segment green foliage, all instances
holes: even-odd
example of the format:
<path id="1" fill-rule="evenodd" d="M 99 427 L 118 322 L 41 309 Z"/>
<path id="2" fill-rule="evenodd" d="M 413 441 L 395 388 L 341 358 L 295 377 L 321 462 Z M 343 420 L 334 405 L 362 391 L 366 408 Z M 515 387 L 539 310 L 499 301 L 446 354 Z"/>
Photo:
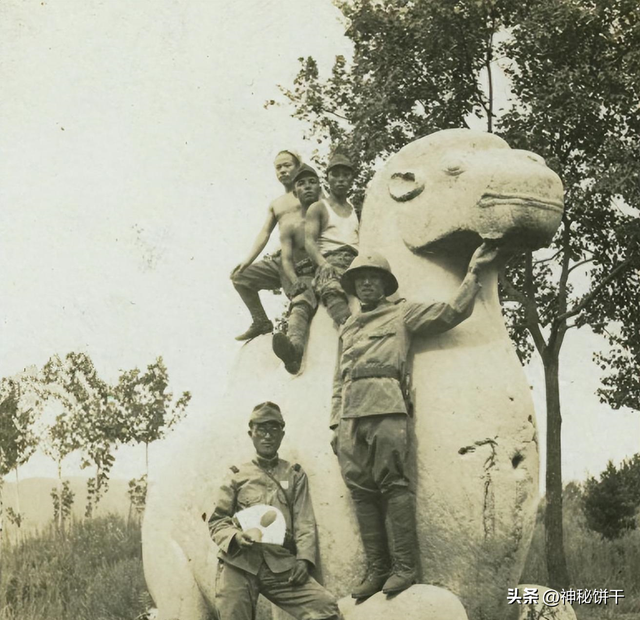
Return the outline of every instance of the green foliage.
<path id="1" fill-rule="evenodd" d="M 42 405 L 34 385 L 34 378 L 26 372 L 23 374 L 1 379 L 0 384 L 0 476 L 4 476 L 28 460 L 37 448 L 39 439 L 35 429 L 35 424 Z"/>
<path id="2" fill-rule="evenodd" d="M 578 618 L 601 620 L 605 618 L 627 620 L 638 617 L 640 610 L 640 584 L 637 579 L 640 569 L 640 530 L 627 531 L 618 538 L 612 540 L 604 537 L 590 529 L 587 525 L 582 504 L 583 487 L 571 482 L 565 489 L 563 498 L 565 507 L 564 515 L 565 545 L 571 580 L 570 586 L 574 588 L 591 589 L 624 589 L 625 598 L 618 606 L 584 605 L 574 607 Z M 539 517 L 534 533 L 527 560 L 520 583 L 546 585 L 549 579 L 545 559 L 545 529 L 543 519 Z"/>
<path id="3" fill-rule="evenodd" d="M 9 506 L 6 510 L 6 514 L 7 520 L 18 528 L 20 528 L 22 524 L 24 517 L 24 513 L 16 512 L 13 508 Z"/>
<path id="4" fill-rule="evenodd" d="M 125 413 L 124 417 L 126 421 L 124 441 L 144 444 L 147 449 L 150 443 L 162 437 L 184 414 L 191 397 L 190 392 L 185 392 L 175 401 L 172 393 L 168 391 L 169 380 L 167 369 L 161 356 L 156 361 L 148 366 L 145 372 L 137 368 L 122 372 L 114 389 L 114 396 L 120 410 Z"/>
<path id="5" fill-rule="evenodd" d="M 617 468 L 610 461 L 604 472 L 600 473 L 599 481 L 592 477 L 585 483 L 584 506 L 588 526 L 606 538 L 612 539 L 621 537 L 626 531 L 636 529 L 637 525 L 636 513 L 640 504 L 640 456 L 636 455 L 632 459 L 625 461 Z"/>
<path id="6" fill-rule="evenodd" d="M 346 35 L 353 41 L 353 60 L 337 57 L 332 75 L 323 80 L 313 59 L 301 59 L 301 69 L 291 89 L 281 89 L 295 110 L 294 115 L 308 124 L 307 138 L 343 145 L 361 165 L 358 181 L 361 192 L 379 161 L 419 136 L 441 129 L 465 126 L 474 115 L 485 120 L 487 129 L 504 137 L 512 147 L 538 152 L 565 183 L 565 215 L 551 249 L 514 258 L 501 275 L 500 284 L 511 337 L 523 362 L 536 350 L 545 367 L 547 423 L 548 559 L 552 566 L 552 586 L 568 582 L 562 551 L 561 413 L 558 375 L 561 349 L 568 329 L 586 326 L 608 338 L 614 349 L 597 357 L 605 374 L 599 396 L 614 407 L 627 406 L 640 408 L 640 249 L 640 223 L 635 209 L 640 205 L 640 20 L 636 0 L 465 0 L 424 2 L 357 0 L 338 4 L 347 21 Z M 493 82 L 498 66 L 508 75 L 510 91 L 504 110 L 496 110 Z"/>
<path id="7" fill-rule="evenodd" d="M 146 498 L 148 485 L 147 484 L 147 476 L 146 474 L 138 478 L 134 478 L 129 481 L 127 493 L 130 501 L 130 509 L 135 510 L 137 514 L 142 514 L 143 511 L 146 504 Z"/>
<path id="8" fill-rule="evenodd" d="M 90 517 L 95 507 L 108 487 L 109 473 L 114 462 L 112 452 L 118 442 L 122 442 L 126 437 L 126 421 L 124 413 L 114 403 L 110 396 L 110 386 L 100 378 L 90 357 L 83 353 L 72 352 L 61 358 L 56 355 L 47 362 L 43 370 L 43 380 L 48 385 L 51 392 L 60 402 L 64 409 L 49 430 L 49 452 L 59 464 L 66 455 L 75 449 L 81 449 L 83 454 L 82 467 L 95 466 L 96 475 L 88 480 L 88 500 L 85 514 Z"/>
<path id="9" fill-rule="evenodd" d="M 0 617 L 7 620 L 47 619 L 52 620 L 132 620 L 150 607 L 150 599 L 145 587 L 142 568 L 139 524 L 134 522 L 127 524 L 121 517 L 107 516 L 80 523 L 73 522 L 65 539 L 57 536 L 53 528 L 16 546 L 3 548 L 3 568 L 0 578 Z"/>
<path id="10" fill-rule="evenodd" d="M 68 520 L 71 514 L 71 510 L 74 502 L 75 494 L 70 488 L 70 484 L 68 480 L 66 480 L 61 483 L 60 489 L 54 488 L 51 490 L 50 495 L 52 497 L 54 513 L 54 521 L 60 528 L 64 527 L 64 523 Z"/>

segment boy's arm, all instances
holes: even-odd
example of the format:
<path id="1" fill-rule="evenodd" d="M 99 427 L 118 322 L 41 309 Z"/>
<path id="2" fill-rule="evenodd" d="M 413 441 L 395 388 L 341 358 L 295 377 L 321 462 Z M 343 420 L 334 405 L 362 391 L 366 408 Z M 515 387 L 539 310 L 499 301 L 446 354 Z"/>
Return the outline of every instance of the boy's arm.
<path id="1" fill-rule="evenodd" d="M 231 275 L 244 271 L 248 266 L 252 264 L 268 243 L 271 234 L 277 224 L 277 220 L 272 205 L 270 205 L 268 211 L 267 217 L 260 231 L 256 237 L 247 258 L 240 263 L 232 270 Z"/>
<path id="2" fill-rule="evenodd" d="M 294 230 L 293 227 L 283 232 L 280 238 L 281 244 L 281 263 L 282 269 L 286 277 L 293 286 L 294 290 L 298 286 L 296 285 L 298 278 L 295 269 L 293 258 Z"/>
<path id="3" fill-rule="evenodd" d="M 317 243 L 323 226 L 326 222 L 327 216 L 326 209 L 323 203 L 319 201 L 310 206 L 305 217 L 305 248 L 307 253 L 313 262 L 320 267 L 328 263 L 321 253 Z"/>

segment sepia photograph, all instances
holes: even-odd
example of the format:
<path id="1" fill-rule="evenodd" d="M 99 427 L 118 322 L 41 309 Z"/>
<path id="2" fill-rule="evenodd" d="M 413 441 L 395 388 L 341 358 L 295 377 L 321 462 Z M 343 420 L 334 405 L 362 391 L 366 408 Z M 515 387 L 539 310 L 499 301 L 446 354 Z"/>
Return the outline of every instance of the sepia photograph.
<path id="1" fill-rule="evenodd" d="M 633 620 L 640 617 L 640 102 L 640 14 L 636 0 L 2 0 L 0 4 L 0 287 L 0 620 Z"/>

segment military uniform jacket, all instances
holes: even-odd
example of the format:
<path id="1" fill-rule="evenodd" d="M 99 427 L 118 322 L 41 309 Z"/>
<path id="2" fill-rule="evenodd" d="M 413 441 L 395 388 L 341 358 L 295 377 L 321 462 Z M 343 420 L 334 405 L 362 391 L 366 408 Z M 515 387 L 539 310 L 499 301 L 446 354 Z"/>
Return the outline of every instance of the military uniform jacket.
<path id="1" fill-rule="evenodd" d="M 218 558 L 256 576 L 263 561 L 273 573 L 279 573 L 292 569 L 297 558 L 315 564 L 316 554 L 316 524 L 309 492 L 307 476 L 299 465 L 294 466 L 284 460 L 276 458 L 270 462 L 258 457 L 252 461 L 232 470 L 220 489 L 215 508 L 208 522 L 211 537 L 219 548 Z M 269 544 L 255 543 L 249 548 L 241 549 L 233 537 L 242 530 L 233 519 L 236 512 L 257 504 L 264 504 L 276 507 L 281 511 L 286 521 L 287 529 L 284 546 Z"/>
<path id="2" fill-rule="evenodd" d="M 402 301 L 395 303 L 384 300 L 373 310 L 352 315 L 340 329 L 340 345 L 334 378 L 330 427 L 335 428 L 341 418 L 350 418 L 397 413 L 408 413 L 400 383 L 404 372 L 412 336 L 417 333 L 424 336 L 439 334 L 452 328 L 469 316 L 472 306 L 460 312 L 447 303 L 424 304 Z"/>

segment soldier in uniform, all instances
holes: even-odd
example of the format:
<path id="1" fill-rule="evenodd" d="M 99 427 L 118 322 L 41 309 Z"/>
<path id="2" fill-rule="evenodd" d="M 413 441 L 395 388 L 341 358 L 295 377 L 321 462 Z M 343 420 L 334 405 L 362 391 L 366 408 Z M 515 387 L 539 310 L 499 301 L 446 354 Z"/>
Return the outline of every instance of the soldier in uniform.
<path id="1" fill-rule="evenodd" d="M 293 190 L 301 205 L 300 215 L 298 219 L 291 218 L 281 226 L 281 236 L 283 288 L 291 301 L 288 316 L 286 333 L 278 330 L 274 335 L 272 343 L 274 353 L 284 362 L 285 368 L 290 374 L 297 374 L 300 368 L 308 333 L 309 324 L 317 308 L 317 299 L 312 285 L 315 268 L 305 249 L 305 223 L 308 208 L 317 201 L 321 193 L 321 188 L 317 172 L 310 166 L 302 164 L 293 179 Z"/>
<path id="2" fill-rule="evenodd" d="M 211 537 L 219 548 L 219 561 L 216 583 L 215 602 L 219 620 L 254 620 L 259 593 L 294 617 L 303 620 L 338 620 L 339 612 L 335 598 L 308 574 L 316 562 L 316 526 L 306 474 L 298 464 L 293 465 L 277 456 L 283 438 L 285 423 L 278 405 L 265 401 L 254 408 L 249 421 L 249 433 L 256 450 L 256 458 L 238 468 L 232 466 L 230 475 L 220 489 L 216 506 L 208 522 Z M 283 546 L 258 542 L 250 532 L 244 532 L 233 517 L 237 512 L 259 503 L 279 508 L 286 522 L 286 533 Z"/>
<path id="3" fill-rule="evenodd" d="M 455 296 L 449 303 L 420 304 L 401 300 L 395 304 L 385 299 L 397 290 L 398 284 L 385 258 L 375 253 L 358 256 L 341 278 L 345 292 L 358 296 L 362 312 L 350 317 L 340 330 L 340 347 L 335 376 L 330 426 L 334 430 L 333 447 L 338 457 L 343 478 L 352 496 L 367 563 L 366 576 L 352 592 L 353 598 L 364 599 L 379 591 L 390 594 L 404 590 L 416 581 L 415 551 L 418 547 L 415 518 L 415 503 L 407 473 L 407 404 L 404 397 L 403 380 L 411 341 L 414 335 L 428 336 L 444 332 L 456 326 L 471 314 L 475 297 L 479 289 L 478 275 L 481 269 L 496 258 L 498 250 L 485 241 L 473 254 L 467 274 Z"/>
<path id="4" fill-rule="evenodd" d="M 330 161 L 327 168 L 327 176 L 330 190 L 328 198 L 322 198 L 310 207 L 306 218 L 305 231 L 307 252 L 317 266 L 314 284 L 315 293 L 322 301 L 333 320 L 339 325 L 343 324 L 351 314 L 347 297 L 340 283 L 340 278 L 358 253 L 359 239 L 359 222 L 354 207 L 347 198 L 354 178 L 354 166 L 348 158 L 338 153 Z"/>
<path id="5" fill-rule="evenodd" d="M 244 341 L 272 331 L 273 325 L 266 313 L 259 297 L 259 291 L 277 289 L 281 288 L 281 265 L 279 255 L 255 262 L 254 261 L 265 247 L 276 225 L 283 226 L 291 218 L 300 219 L 300 204 L 293 191 L 293 179 L 301 163 L 299 156 L 292 151 L 282 150 L 276 157 L 274 164 L 276 175 L 285 188 L 285 194 L 277 198 L 269 205 L 267 217 L 251 248 L 249 255 L 232 270 L 231 279 L 234 286 L 251 315 L 252 323 L 245 332 L 236 337 L 236 340 Z"/>

